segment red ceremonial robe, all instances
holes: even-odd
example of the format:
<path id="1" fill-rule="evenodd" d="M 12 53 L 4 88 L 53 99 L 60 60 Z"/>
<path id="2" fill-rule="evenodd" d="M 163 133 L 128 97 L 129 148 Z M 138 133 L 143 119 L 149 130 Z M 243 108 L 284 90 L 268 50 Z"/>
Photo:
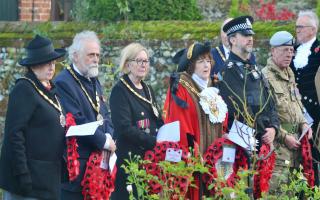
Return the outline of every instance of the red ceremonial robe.
<path id="1" fill-rule="evenodd" d="M 170 89 L 168 90 L 164 106 L 164 119 L 165 123 L 169 123 L 175 121 L 180 121 L 180 144 L 188 148 L 187 134 L 194 136 L 194 141 L 199 147 L 201 155 L 206 151 L 207 147 L 217 138 L 221 137 L 222 133 L 222 124 L 214 124 L 209 121 L 209 117 L 204 112 L 201 107 L 199 103 L 199 99 L 198 95 L 201 91 L 197 84 L 193 80 L 190 75 L 185 72 L 180 73 L 180 78 L 177 91 L 176 96 L 187 103 L 187 108 L 183 108 L 176 104 L 172 96 Z M 199 180 L 200 179 L 196 178 L 196 184 L 199 188 L 189 188 L 189 193 L 188 197 L 192 200 L 196 200 L 200 199 L 199 185 Z"/>

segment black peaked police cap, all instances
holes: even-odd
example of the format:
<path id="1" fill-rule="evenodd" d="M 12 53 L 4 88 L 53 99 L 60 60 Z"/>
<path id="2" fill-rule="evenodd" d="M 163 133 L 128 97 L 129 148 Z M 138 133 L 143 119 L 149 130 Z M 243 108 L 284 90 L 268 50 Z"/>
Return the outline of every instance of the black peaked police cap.
<path id="1" fill-rule="evenodd" d="M 191 61 L 196 59 L 197 58 L 201 55 L 206 53 L 210 53 L 211 47 L 209 42 L 207 42 L 203 44 L 201 43 L 194 43 L 187 48 L 181 50 L 176 53 L 172 60 L 173 60 L 173 63 L 178 64 L 178 67 L 177 72 L 182 72 L 187 70 L 187 68 Z"/>
<path id="2" fill-rule="evenodd" d="M 27 55 L 27 57 L 19 61 L 19 64 L 23 66 L 28 67 L 46 63 L 57 59 L 65 55 L 66 52 L 65 49 L 54 49 L 52 42 L 47 38 L 43 37 L 39 35 L 36 35 L 29 43 L 25 48 Z"/>
<path id="3" fill-rule="evenodd" d="M 235 18 L 230 21 L 223 26 L 223 30 L 228 36 L 231 34 L 239 32 L 240 33 L 244 35 L 253 35 L 255 34 L 252 28 L 252 24 L 254 21 L 252 17 L 250 16 L 241 16 L 236 18 Z"/>

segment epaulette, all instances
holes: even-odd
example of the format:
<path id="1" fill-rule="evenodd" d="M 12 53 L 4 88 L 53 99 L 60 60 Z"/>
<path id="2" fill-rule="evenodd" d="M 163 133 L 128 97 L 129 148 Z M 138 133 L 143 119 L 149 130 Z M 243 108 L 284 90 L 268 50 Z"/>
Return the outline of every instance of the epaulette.
<path id="1" fill-rule="evenodd" d="M 177 93 L 180 78 L 180 74 L 176 72 L 175 72 L 171 74 L 170 79 L 170 91 L 173 98 L 177 105 L 183 108 L 187 108 L 188 106 L 187 102 L 183 101 L 183 100 L 176 96 L 176 91 Z"/>

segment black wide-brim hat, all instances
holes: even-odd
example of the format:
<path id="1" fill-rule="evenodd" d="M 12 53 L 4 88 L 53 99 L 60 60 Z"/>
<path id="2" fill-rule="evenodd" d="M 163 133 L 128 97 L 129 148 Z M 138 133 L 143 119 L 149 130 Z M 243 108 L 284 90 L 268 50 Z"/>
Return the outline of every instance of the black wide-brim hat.
<path id="1" fill-rule="evenodd" d="M 253 17 L 249 16 L 242 16 L 235 18 L 230 21 L 223 26 L 223 30 L 228 36 L 231 34 L 238 32 L 244 35 L 253 35 L 255 34 L 252 28 L 252 23 L 254 22 Z"/>
<path id="2" fill-rule="evenodd" d="M 187 48 L 181 50 L 176 53 L 172 60 L 174 62 L 172 63 L 178 64 L 177 72 L 182 72 L 187 70 L 187 68 L 191 61 L 196 59 L 201 55 L 205 54 L 206 53 L 210 53 L 211 47 L 209 42 L 207 42 L 203 44 L 199 43 L 195 43 L 190 46 Z"/>
<path id="3" fill-rule="evenodd" d="M 21 65 L 27 67 L 33 66 L 50 62 L 64 56 L 66 54 L 66 50 L 64 49 L 54 49 L 52 42 L 47 38 L 36 35 L 35 38 L 30 41 L 26 48 L 25 48 L 27 53 L 27 57 L 20 60 L 19 63 Z"/>

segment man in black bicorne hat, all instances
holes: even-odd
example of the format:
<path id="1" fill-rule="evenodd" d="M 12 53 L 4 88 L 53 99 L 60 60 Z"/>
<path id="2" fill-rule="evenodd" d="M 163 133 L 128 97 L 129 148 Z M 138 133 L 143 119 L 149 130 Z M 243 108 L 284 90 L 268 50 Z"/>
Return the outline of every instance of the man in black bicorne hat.
<path id="1" fill-rule="evenodd" d="M 273 100 L 269 91 L 267 83 L 264 79 L 261 72 L 256 65 L 252 64 L 248 59 L 248 55 L 252 52 L 253 46 L 253 38 L 254 32 L 252 29 L 253 18 L 250 16 L 242 16 L 232 20 L 226 24 L 223 28 L 227 35 L 231 50 L 229 57 L 225 64 L 224 70 L 218 75 L 219 79 L 219 86 L 221 95 L 227 104 L 228 108 L 228 126 L 230 129 L 235 119 L 250 126 L 256 130 L 255 135 L 259 142 L 259 146 L 263 143 L 271 145 L 278 131 L 279 123 Z"/>

